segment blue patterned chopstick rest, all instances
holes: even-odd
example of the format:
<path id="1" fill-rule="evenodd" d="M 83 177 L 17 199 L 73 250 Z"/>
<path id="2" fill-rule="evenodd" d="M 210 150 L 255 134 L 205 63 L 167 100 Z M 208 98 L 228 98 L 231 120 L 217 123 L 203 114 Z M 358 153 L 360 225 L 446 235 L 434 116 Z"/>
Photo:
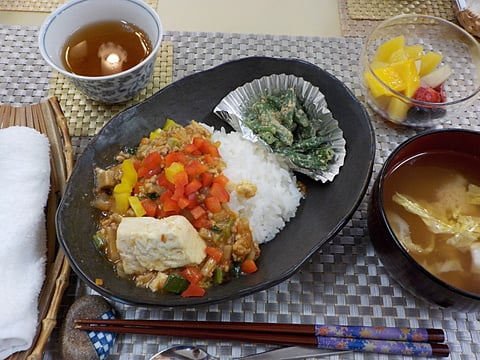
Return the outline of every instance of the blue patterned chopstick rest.
<path id="1" fill-rule="evenodd" d="M 116 333 L 93 331 L 89 331 L 88 335 L 95 349 L 100 360 L 106 359 L 112 349 L 115 342 L 116 337 Z M 106 320 L 115 319 L 115 314 L 112 308 L 100 316 L 99 319 Z"/>

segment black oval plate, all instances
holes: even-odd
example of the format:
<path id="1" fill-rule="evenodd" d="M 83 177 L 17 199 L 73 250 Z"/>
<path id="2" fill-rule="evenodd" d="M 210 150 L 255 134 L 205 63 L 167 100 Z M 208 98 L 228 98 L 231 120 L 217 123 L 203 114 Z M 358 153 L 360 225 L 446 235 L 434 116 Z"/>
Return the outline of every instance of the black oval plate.
<path id="1" fill-rule="evenodd" d="M 332 75 L 310 63 L 298 60 L 261 57 L 249 57 L 225 63 L 211 69 L 185 77 L 164 88 L 145 101 L 120 113 L 110 120 L 90 142 L 76 163 L 57 212 L 56 223 L 59 241 L 73 269 L 79 277 L 95 290 L 107 297 L 127 304 L 164 306 L 169 307 L 209 304 L 238 298 L 273 286 L 288 278 L 326 242 L 336 235 L 349 220 L 363 199 L 371 177 L 375 151 L 374 132 L 367 113 L 362 105 L 345 85 Z M 281 73 L 292 74 L 303 78 L 319 88 L 326 97 L 328 106 L 344 132 L 347 150 L 345 162 L 334 182 L 323 184 L 298 174 L 299 179 L 307 185 L 308 193 L 298 209 L 297 214 L 273 240 L 261 246 L 262 253 L 258 262 L 259 270 L 255 273 L 208 290 L 205 296 L 200 298 L 183 298 L 178 295 L 161 294 L 137 287 L 131 282 L 117 277 L 111 266 L 95 248 L 92 241 L 99 215 L 91 205 L 94 185 L 94 168 L 98 166 L 104 168 L 114 163 L 114 158 L 123 146 L 136 146 L 142 137 L 147 136 L 151 130 L 162 126 L 166 118 L 171 118 L 185 126 L 193 119 L 219 128 L 228 126 L 211 112 L 221 99 L 237 87 L 262 76 Z M 95 279 L 103 279 L 103 286 L 95 285 Z"/>

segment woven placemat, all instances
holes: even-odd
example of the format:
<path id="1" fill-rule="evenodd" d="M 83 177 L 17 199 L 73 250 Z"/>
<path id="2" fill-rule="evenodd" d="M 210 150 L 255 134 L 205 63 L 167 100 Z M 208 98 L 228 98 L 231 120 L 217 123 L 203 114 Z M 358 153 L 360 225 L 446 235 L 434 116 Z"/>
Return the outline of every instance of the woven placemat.
<path id="1" fill-rule="evenodd" d="M 480 359 L 480 331 L 479 312 L 465 313 L 430 305 L 415 297 L 393 280 L 385 270 L 370 242 L 367 225 L 367 202 L 370 195 L 370 189 L 353 217 L 332 241 L 328 242 L 291 278 L 269 289 L 241 298 L 213 305 L 182 309 L 137 307 L 113 302 L 120 317 L 134 319 L 157 319 L 301 323 L 306 324 L 325 323 L 359 325 L 442 328 L 446 330 L 452 360 Z M 362 99 L 358 74 L 362 40 L 357 38 L 324 38 L 212 33 L 170 32 L 164 38 L 174 44 L 174 79 L 180 78 L 237 58 L 259 55 L 286 58 L 296 57 L 318 65 L 343 81 L 355 95 Z M 112 360 L 148 360 L 153 354 L 169 345 L 191 343 L 200 345 L 223 360 L 234 358 L 265 350 L 270 346 L 239 342 L 207 340 L 194 340 L 175 337 L 155 337 L 140 335 L 121 335 L 108 358 Z M 380 119 L 368 108 L 376 131 L 377 149 L 374 164 L 374 177 L 390 153 L 398 144 L 417 132 L 413 129 L 400 129 L 394 128 Z M 456 126 L 468 129 L 480 129 L 477 119 L 480 110 L 471 105 L 462 117 L 450 119 L 446 126 Z M 378 360 L 413 360 L 413 357 L 393 356 L 363 353 L 354 353 L 351 357 L 339 356 L 333 359 Z M 83 284 L 72 290 L 72 297 L 95 293 Z M 55 349 L 47 355 L 44 360 L 57 360 Z"/>
<path id="2" fill-rule="evenodd" d="M 364 37 L 377 25 L 386 18 L 404 13 L 411 13 L 431 15 L 437 16 L 456 23 L 456 20 L 451 0 L 434 0 L 428 1 L 418 0 L 338 0 L 338 8 L 340 20 L 340 28 L 343 36 L 350 37 Z"/>
<path id="3" fill-rule="evenodd" d="M 384 20 L 356 20 L 352 18 L 349 14 L 348 7 L 348 0 L 338 0 L 338 6 L 340 22 L 340 26 L 342 35 L 346 37 L 364 37 L 377 25 Z"/>
<path id="4" fill-rule="evenodd" d="M 125 103 L 109 105 L 99 103 L 88 98 L 82 93 L 63 75 L 55 71 L 52 75 L 49 92 L 49 96 L 56 96 L 59 100 L 66 117 L 70 134 L 73 136 L 92 136 L 98 132 L 114 115 L 123 110 L 146 99 L 165 86 L 172 82 L 173 62 L 173 43 L 164 41 L 161 45 L 156 62 L 152 78 L 145 89 L 140 92 L 132 99 Z"/>
<path id="5" fill-rule="evenodd" d="M 404 13 L 405 14 L 420 14 L 436 16 L 451 20 L 455 18 L 452 0 L 347 0 L 348 11 L 349 15 L 352 19 L 363 20 L 381 20 L 386 18 Z"/>
<path id="6" fill-rule="evenodd" d="M 269 289 L 241 298 L 214 305 L 183 309 L 134 307 L 113 302 L 121 318 L 152 319 L 246 321 L 301 323 L 307 324 L 324 323 L 359 325 L 422 327 L 444 328 L 446 332 L 452 360 L 480 359 L 480 313 L 442 309 L 424 302 L 411 294 L 392 279 L 377 256 L 370 242 L 367 224 L 367 201 L 370 195 L 369 191 L 352 218 L 340 232 L 318 252 L 291 278 Z M 359 62 L 362 40 L 358 38 L 334 38 L 292 37 L 240 34 L 167 32 L 164 39 L 173 44 L 173 78 L 177 79 L 233 59 L 248 56 L 261 55 L 277 57 L 295 57 L 318 65 L 344 82 L 356 96 L 362 99 L 359 82 Z M 51 71 L 42 59 L 36 48 L 36 33 L 38 28 L 0 25 L 0 103 L 31 103 L 47 96 Z M 188 343 L 187 339 L 172 337 L 157 337 L 137 335 L 123 335 L 118 337 L 109 360 L 147 360 L 159 350 L 173 344 Z M 377 147 L 373 172 L 374 178 L 387 157 L 398 144 L 417 132 L 412 129 L 395 128 L 384 122 L 367 107 L 375 127 Z M 265 350 L 266 345 L 225 341 L 197 340 L 191 342 L 202 345 L 210 352 L 225 360 Z M 480 106 L 474 102 L 461 116 L 450 118 L 445 126 L 480 130 L 479 116 Z M 72 274 L 71 283 L 63 300 L 59 320 L 78 295 L 92 292 Z M 333 359 L 376 360 L 414 360 L 410 357 L 357 353 Z M 59 328 L 55 328 L 43 360 L 61 360 L 59 349 Z M 87 146 L 90 136 L 73 136 L 72 144 L 77 155 Z M 425 360 L 430 358 L 420 357 L 414 359 Z"/>
<path id="7" fill-rule="evenodd" d="M 14 0 L 16 1 L 8 0 L 0 0 L 0 11 L 25 11 L 46 12 L 50 12 L 63 4 L 68 1 L 62 0 Z M 145 2 L 152 6 L 152 7 L 157 8 L 157 0 L 145 0 Z"/>

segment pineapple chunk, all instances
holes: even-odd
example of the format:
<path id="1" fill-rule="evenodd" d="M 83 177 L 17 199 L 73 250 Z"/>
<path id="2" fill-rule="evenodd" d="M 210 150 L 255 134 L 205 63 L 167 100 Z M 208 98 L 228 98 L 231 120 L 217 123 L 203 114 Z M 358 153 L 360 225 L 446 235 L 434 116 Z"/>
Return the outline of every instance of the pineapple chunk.
<path id="1" fill-rule="evenodd" d="M 442 60 L 443 56 L 439 53 L 435 52 L 427 52 L 426 54 L 421 57 L 420 76 L 421 77 L 431 72 L 439 65 Z"/>
<path id="2" fill-rule="evenodd" d="M 393 64 L 391 66 L 399 75 L 402 79 L 405 85 L 403 93 L 405 95 L 408 97 L 412 97 L 415 92 L 420 85 L 420 78 L 417 69 L 416 64 L 414 59 L 410 59 L 405 61 L 404 61 Z"/>
<path id="3" fill-rule="evenodd" d="M 422 57 L 423 53 L 423 49 L 424 49 L 422 45 L 412 45 L 408 46 L 405 46 L 405 52 L 408 58 L 408 59 L 412 59 L 416 60 Z"/>
<path id="4" fill-rule="evenodd" d="M 387 88 L 378 81 L 371 72 L 365 72 L 364 77 L 366 86 L 367 86 L 371 93 L 374 98 L 378 98 L 382 96 L 389 96 L 390 93 Z"/>
<path id="5" fill-rule="evenodd" d="M 376 106 L 380 109 L 384 109 L 388 108 L 389 101 L 393 98 L 390 96 L 383 95 L 385 96 L 382 96 L 374 98 L 374 102 Z"/>
<path id="6" fill-rule="evenodd" d="M 375 104 L 383 109 L 393 121 L 403 122 L 411 105 L 407 102 L 402 101 L 398 95 L 387 88 L 389 88 L 409 98 L 413 97 L 418 88 L 424 84 L 429 84 L 432 88 L 434 83 L 435 84 L 449 76 L 448 67 L 442 68 L 437 68 L 442 60 L 442 54 L 432 51 L 425 53 L 423 45 L 405 45 L 406 40 L 404 36 L 398 36 L 386 41 L 379 46 L 375 55 L 370 65 L 370 70 L 364 73 L 365 84 L 369 89 L 374 99 Z"/>
<path id="7" fill-rule="evenodd" d="M 401 47 L 392 53 L 389 58 L 388 61 L 390 64 L 393 63 L 404 61 L 408 59 L 408 56 L 405 50 L 405 47 Z"/>
<path id="8" fill-rule="evenodd" d="M 393 120 L 400 122 L 404 120 L 410 107 L 410 105 L 404 102 L 398 98 L 396 97 L 392 97 L 389 103 L 387 110 L 389 117 Z"/>
<path id="9" fill-rule="evenodd" d="M 388 62 L 392 54 L 399 49 L 403 48 L 405 45 L 405 38 L 403 35 L 391 39 L 385 42 L 378 47 L 374 60 L 376 60 L 384 62 Z"/>
<path id="10" fill-rule="evenodd" d="M 410 46 L 405 46 L 398 49 L 391 54 L 389 58 L 389 63 L 392 63 L 404 61 L 411 59 L 415 60 L 419 59 L 422 55 L 423 51 L 423 46 L 419 45 L 412 45 Z"/>
<path id="11" fill-rule="evenodd" d="M 389 66 L 389 63 L 387 62 L 375 61 L 375 60 L 370 64 L 370 68 L 373 70 L 380 68 L 383 68 Z"/>
<path id="12" fill-rule="evenodd" d="M 406 83 L 402 74 L 398 69 L 392 66 L 389 66 L 384 68 L 380 68 L 373 71 L 376 76 L 393 90 L 400 92 L 406 89 Z"/>

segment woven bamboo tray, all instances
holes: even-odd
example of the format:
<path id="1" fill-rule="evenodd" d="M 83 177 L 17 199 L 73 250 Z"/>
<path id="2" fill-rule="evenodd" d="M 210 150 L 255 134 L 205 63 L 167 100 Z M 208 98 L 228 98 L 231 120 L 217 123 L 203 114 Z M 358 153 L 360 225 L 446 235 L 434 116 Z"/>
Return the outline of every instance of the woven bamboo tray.
<path id="1" fill-rule="evenodd" d="M 49 89 L 49 96 L 56 97 L 61 104 L 67 121 L 69 132 L 72 137 L 81 136 L 93 136 L 115 115 L 121 111 L 146 99 L 165 86 L 171 83 L 173 79 L 173 44 L 168 41 L 162 41 L 157 57 L 154 68 L 152 78 L 145 88 L 142 90 L 131 99 L 124 103 L 110 105 L 99 103 L 90 99 L 83 94 L 63 75 L 55 71 L 52 72 Z"/>
<path id="2" fill-rule="evenodd" d="M 35 129 L 47 136 L 50 142 L 51 164 L 51 183 L 46 212 L 47 242 L 47 255 L 46 278 L 39 299 L 39 322 L 36 337 L 30 349 L 14 354 L 7 359 L 12 360 L 39 360 L 43 358 L 44 350 L 51 334 L 57 323 L 57 314 L 63 295 L 68 283 L 70 268 L 62 251 L 58 248 L 56 243 L 55 214 L 59 198 L 63 193 L 64 188 L 73 168 L 73 151 L 66 121 L 61 108 L 56 98 L 52 97 L 38 104 L 20 106 L 0 105 L 0 128 L 5 128 L 11 126 L 27 126 Z"/>
<path id="3" fill-rule="evenodd" d="M 480 14 L 476 12 L 472 8 L 468 7 L 461 11 L 455 1 L 454 3 L 454 9 L 456 17 L 461 26 L 467 31 L 471 34 L 477 37 L 480 37 Z"/>
<path id="4" fill-rule="evenodd" d="M 453 11 L 452 0 L 347 0 L 349 14 L 352 19 L 363 20 L 380 20 L 397 15 L 404 14 L 415 14 L 430 15 L 444 18 L 448 20 L 453 20 L 455 16 Z"/>
<path id="5" fill-rule="evenodd" d="M 46 12 L 50 12 L 52 11 L 66 2 L 66 0 L 9 0 L 0 0 L 0 10 L 5 11 L 25 11 Z M 157 6 L 157 0 L 146 0 L 144 1 L 154 8 L 158 7 Z"/>
<path id="6" fill-rule="evenodd" d="M 455 21 L 454 7 L 451 0 L 387 0 L 338 0 L 339 13 L 342 35 L 346 37 L 364 37 L 376 26 L 382 21 L 390 17 L 402 14 L 418 14 L 431 15 L 443 18 L 450 21 Z"/>

